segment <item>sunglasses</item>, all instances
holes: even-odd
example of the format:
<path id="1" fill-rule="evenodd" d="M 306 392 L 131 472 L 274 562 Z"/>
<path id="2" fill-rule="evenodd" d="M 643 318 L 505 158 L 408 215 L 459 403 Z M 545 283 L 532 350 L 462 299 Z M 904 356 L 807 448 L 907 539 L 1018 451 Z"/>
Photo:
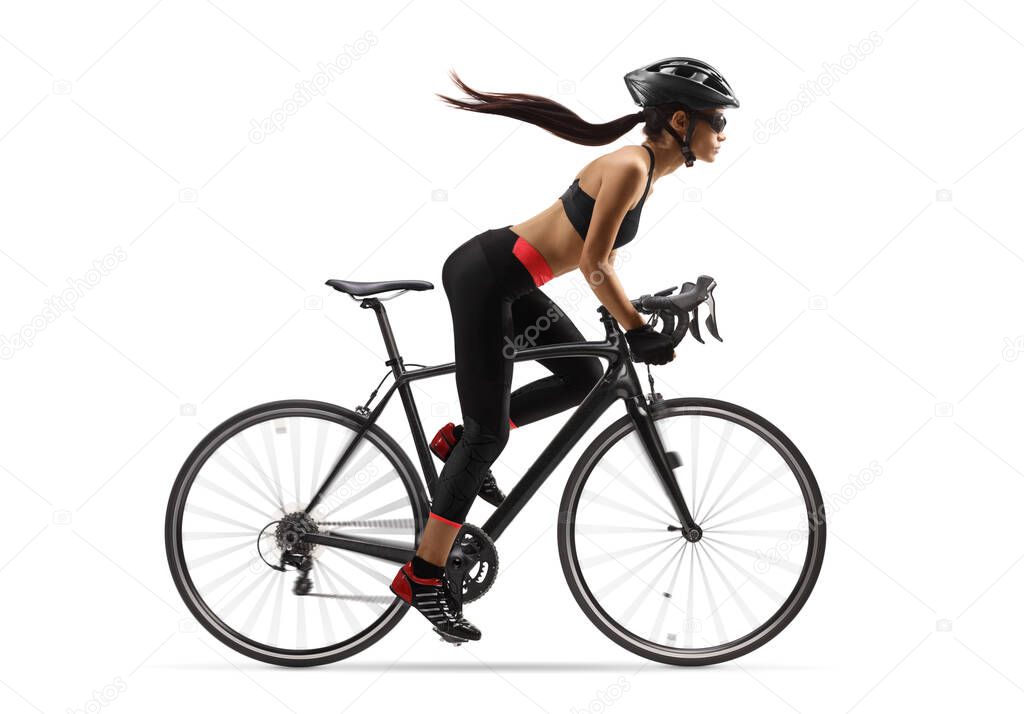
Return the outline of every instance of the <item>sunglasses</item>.
<path id="1" fill-rule="evenodd" d="M 724 114 L 715 113 L 711 114 L 706 114 L 698 112 L 694 112 L 694 115 L 698 118 L 702 119 L 708 123 L 714 132 L 720 133 L 725 129 L 727 122 Z"/>

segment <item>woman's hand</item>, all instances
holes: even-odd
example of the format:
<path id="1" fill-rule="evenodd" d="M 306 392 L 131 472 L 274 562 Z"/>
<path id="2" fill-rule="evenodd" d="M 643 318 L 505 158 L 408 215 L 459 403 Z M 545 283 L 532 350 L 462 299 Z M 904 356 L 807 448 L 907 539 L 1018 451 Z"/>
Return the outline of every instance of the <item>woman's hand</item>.
<path id="1" fill-rule="evenodd" d="M 674 346 L 672 337 L 657 331 L 647 323 L 638 328 L 629 330 L 625 334 L 627 343 L 635 361 L 639 361 L 649 364 L 665 364 L 675 358 Z"/>

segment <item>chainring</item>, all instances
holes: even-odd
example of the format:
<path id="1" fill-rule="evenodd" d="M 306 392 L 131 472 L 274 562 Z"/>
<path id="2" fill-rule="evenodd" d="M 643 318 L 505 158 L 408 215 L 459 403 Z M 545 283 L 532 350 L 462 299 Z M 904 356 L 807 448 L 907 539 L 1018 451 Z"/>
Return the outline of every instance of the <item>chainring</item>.
<path id="1" fill-rule="evenodd" d="M 456 538 L 446 564 L 446 574 L 451 584 L 462 583 L 462 603 L 471 602 L 483 596 L 492 586 L 498 571 L 499 560 L 494 542 L 480 527 L 464 522 Z"/>

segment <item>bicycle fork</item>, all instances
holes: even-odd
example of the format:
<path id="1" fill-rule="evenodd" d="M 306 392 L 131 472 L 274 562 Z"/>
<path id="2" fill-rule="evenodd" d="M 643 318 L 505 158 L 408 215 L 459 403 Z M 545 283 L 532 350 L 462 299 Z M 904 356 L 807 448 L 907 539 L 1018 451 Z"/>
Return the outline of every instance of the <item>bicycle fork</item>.
<path id="1" fill-rule="evenodd" d="M 702 536 L 702 530 L 693 519 L 672 468 L 681 465 L 678 455 L 673 452 L 667 452 L 658 432 L 651 411 L 651 406 L 641 393 L 624 399 L 627 411 L 634 424 L 635 428 L 657 477 L 682 527 L 669 526 L 669 530 L 681 530 L 684 538 L 691 543 L 699 541 Z"/>

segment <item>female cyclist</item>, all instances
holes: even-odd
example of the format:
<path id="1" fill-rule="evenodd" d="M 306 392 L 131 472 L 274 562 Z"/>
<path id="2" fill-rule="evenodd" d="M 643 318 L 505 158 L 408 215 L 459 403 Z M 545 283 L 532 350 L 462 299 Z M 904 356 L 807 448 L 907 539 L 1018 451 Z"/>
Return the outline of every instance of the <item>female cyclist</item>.
<path id="1" fill-rule="evenodd" d="M 561 104 L 539 96 L 514 93 L 484 93 L 468 87 L 453 71 L 452 79 L 470 99 L 440 98 L 455 108 L 511 117 L 540 127 L 560 137 L 584 145 L 607 145 L 643 121 L 644 143 L 618 148 L 587 163 L 560 198 L 540 213 L 520 223 L 486 231 L 466 241 L 447 257 L 441 275 L 453 319 L 456 381 L 464 425 L 445 425 L 430 447 L 444 461 L 428 521 L 415 557 L 401 568 L 392 582 L 391 591 L 421 612 L 445 639 L 455 642 L 480 639 L 481 632 L 463 617 L 460 598 L 446 580 L 444 564 L 476 494 L 497 506 L 504 497 L 489 469 L 507 443 L 510 430 L 578 405 L 604 373 L 597 357 L 558 358 L 540 361 L 553 374 L 510 392 L 516 336 L 530 331 L 532 345 L 584 340 L 579 330 L 539 286 L 557 276 L 579 268 L 598 299 L 623 327 L 633 359 L 661 365 L 675 357 L 671 338 L 651 328 L 632 305 L 613 271 L 614 250 L 635 238 L 641 210 L 654 181 L 698 160 L 713 162 L 725 137 L 724 108 L 740 106 L 730 86 L 719 72 L 699 59 L 668 58 L 628 73 L 623 79 L 640 111 L 603 124 L 590 124 Z"/>

